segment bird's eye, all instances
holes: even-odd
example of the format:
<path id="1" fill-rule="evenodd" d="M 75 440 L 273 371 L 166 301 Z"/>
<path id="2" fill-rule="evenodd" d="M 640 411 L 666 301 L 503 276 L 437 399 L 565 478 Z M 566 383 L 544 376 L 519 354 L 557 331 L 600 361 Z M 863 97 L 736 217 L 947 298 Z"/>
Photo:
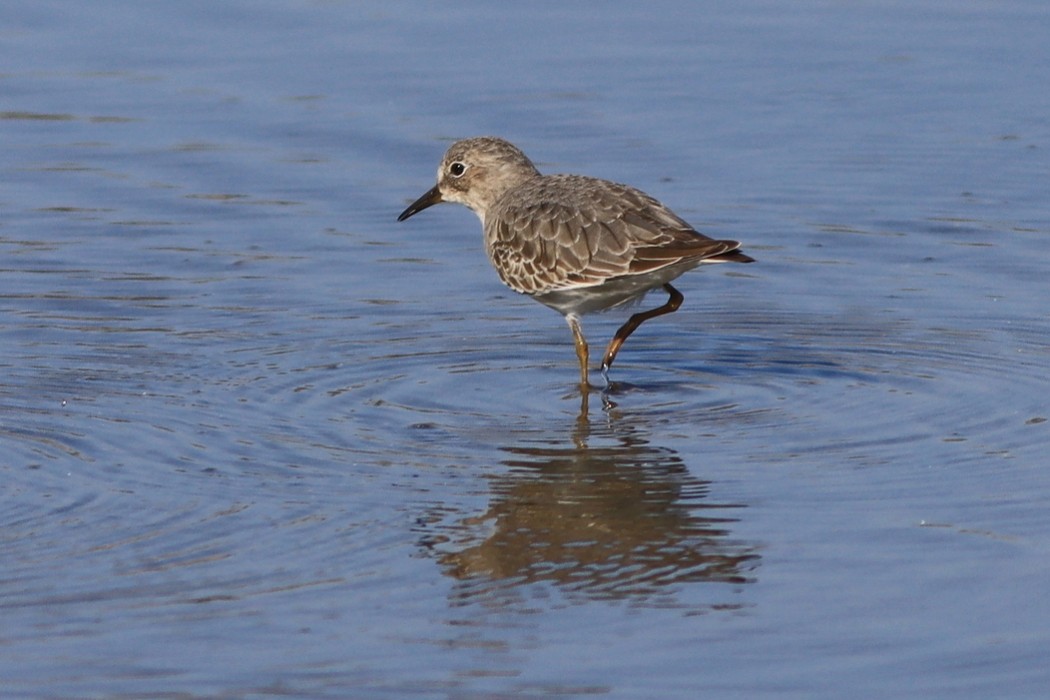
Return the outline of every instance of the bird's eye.
<path id="1" fill-rule="evenodd" d="M 467 168 L 465 164 L 457 161 L 450 164 L 449 168 L 449 172 L 452 176 L 457 178 L 462 176 L 465 172 Z"/>

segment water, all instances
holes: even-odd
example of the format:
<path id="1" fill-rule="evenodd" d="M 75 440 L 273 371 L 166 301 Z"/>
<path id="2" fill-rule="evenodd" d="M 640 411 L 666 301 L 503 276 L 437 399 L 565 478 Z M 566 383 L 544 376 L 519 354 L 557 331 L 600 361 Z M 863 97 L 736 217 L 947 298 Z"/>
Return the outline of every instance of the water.
<path id="1" fill-rule="evenodd" d="M 285 3 L 7 3 L 2 11 L 0 148 L 0 468 L 3 472 L 0 678 L 6 697 L 748 697 L 1042 697 L 1050 680 L 1048 471 L 1047 217 L 1050 11 L 1034 0 L 1012 2 L 603 4 L 601 11 L 565 4 Z M 429 186 L 449 139 L 491 132 L 512 139 L 547 171 L 580 171 L 632 183 L 654 194 L 710 235 L 741 240 L 759 264 L 694 272 L 682 279 L 683 309 L 644 326 L 619 354 L 611 394 L 580 397 L 571 335 L 558 315 L 501 287 L 483 255 L 476 218 L 463 208 L 438 207 L 399 225 L 393 218 Z M 591 343 L 601 346 L 623 317 L 586 318 Z"/>

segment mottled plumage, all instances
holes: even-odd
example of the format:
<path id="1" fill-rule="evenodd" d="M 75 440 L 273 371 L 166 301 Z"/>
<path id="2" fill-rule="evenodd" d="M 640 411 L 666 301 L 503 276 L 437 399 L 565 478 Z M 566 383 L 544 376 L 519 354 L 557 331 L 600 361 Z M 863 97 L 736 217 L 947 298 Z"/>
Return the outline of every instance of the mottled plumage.
<path id="1" fill-rule="evenodd" d="M 617 331 L 605 354 L 601 368 L 606 372 L 624 340 L 646 319 L 675 311 L 683 298 L 669 282 L 702 262 L 753 262 L 752 258 L 738 251 L 738 242 L 706 238 L 656 199 L 630 186 L 581 175 L 541 175 L 524 153 L 507 141 L 492 137 L 478 137 L 455 142 L 447 151 L 438 170 L 438 183 L 397 217 L 400 222 L 434 204 L 445 201 L 459 202 L 474 210 L 482 221 L 486 252 L 504 284 L 564 314 L 573 330 L 581 371 L 581 383 L 587 385 L 587 349 L 578 316 L 636 300 L 655 287 L 664 287 L 671 299 L 662 307 L 635 315 Z"/>

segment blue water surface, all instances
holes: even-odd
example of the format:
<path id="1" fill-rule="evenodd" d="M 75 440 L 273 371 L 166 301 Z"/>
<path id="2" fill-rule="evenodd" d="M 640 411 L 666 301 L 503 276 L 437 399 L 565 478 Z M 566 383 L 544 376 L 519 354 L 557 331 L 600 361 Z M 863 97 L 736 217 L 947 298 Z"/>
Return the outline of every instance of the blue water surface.
<path id="1" fill-rule="evenodd" d="M 0 683 L 10 698 L 655 698 L 1043 698 L 1050 683 L 1050 536 L 1048 278 L 1050 274 L 1050 7 L 1036 0 L 984 2 L 490 3 L 225 1 L 168 3 L 12 1 L 0 8 L 0 535 L 2 539 Z M 477 218 L 463 207 L 436 207 L 398 225 L 396 214 L 432 185 L 439 158 L 452 140 L 483 133 L 512 139 L 546 172 L 581 172 L 630 183 L 652 193 L 709 235 L 740 240 L 757 265 L 716 266 L 681 277 L 682 309 L 643 326 L 618 355 L 611 392 L 580 395 L 571 335 L 559 315 L 503 287 L 484 256 Z M 626 312 L 586 318 L 593 347 L 604 345 Z"/>

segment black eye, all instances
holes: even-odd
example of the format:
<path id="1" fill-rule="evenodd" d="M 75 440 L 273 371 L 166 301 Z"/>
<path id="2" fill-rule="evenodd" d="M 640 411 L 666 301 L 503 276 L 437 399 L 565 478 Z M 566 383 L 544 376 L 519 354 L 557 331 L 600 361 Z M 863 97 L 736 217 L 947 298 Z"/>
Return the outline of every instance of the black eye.
<path id="1" fill-rule="evenodd" d="M 449 167 L 449 172 L 452 176 L 457 178 L 463 175 L 466 170 L 466 165 L 461 162 L 453 162 Z"/>

